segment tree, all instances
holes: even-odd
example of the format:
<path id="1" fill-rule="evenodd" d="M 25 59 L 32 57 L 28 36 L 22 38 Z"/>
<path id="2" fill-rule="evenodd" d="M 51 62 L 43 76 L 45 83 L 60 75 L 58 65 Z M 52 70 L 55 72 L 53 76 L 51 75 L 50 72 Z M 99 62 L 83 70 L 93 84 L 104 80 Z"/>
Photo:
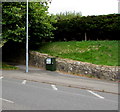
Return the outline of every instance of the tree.
<path id="1" fill-rule="evenodd" d="M 48 14 L 48 11 L 47 11 L 49 7 L 48 8 L 46 1 L 43 5 L 43 3 L 29 3 L 29 24 L 30 22 L 29 27 L 29 31 L 30 41 L 31 43 L 29 44 L 36 43 L 36 44 L 43 41 L 49 41 L 54 38 L 53 35 L 52 31 L 55 30 L 55 26 L 54 28 L 52 24 L 56 21 L 55 20 L 53 16 Z"/>
<path id="2" fill-rule="evenodd" d="M 3 10 L 2 15 L 2 36 L 3 40 L 11 40 L 19 42 L 21 42 L 25 40 L 25 24 L 26 20 L 25 18 L 26 4 L 24 3 L 15 2 L 15 3 L 4 2 L 3 4 L 2 2 L 2 12 Z"/>
<path id="3" fill-rule="evenodd" d="M 7 41 L 11 40 L 17 42 L 21 42 L 25 43 L 26 33 L 26 3 L 22 2 L 14 2 L 8 3 L 10 2 L 5 2 L 1 4 L 3 5 L 2 6 L 3 12 L 2 11 L 3 17 L 3 25 L 2 29 L 3 29 L 2 35 L 3 39 L 7 40 Z M 50 40 L 50 38 L 53 38 L 53 35 L 52 31 L 56 29 L 52 26 L 53 21 L 54 23 L 55 21 L 55 20 L 52 16 L 48 14 L 48 3 L 46 2 L 38 3 L 40 2 L 30 2 L 29 5 L 29 40 L 30 44 L 35 44 L 40 41 L 46 40 Z"/>
<path id="4" fill-rule="evenodd" d="M 58 28 L 57 29 L 55 32 L 55 40 L 60 41 L 65 41 L 63 40 L 69 41 L 74 40 L 78 41 L 82 40 L 118 40 L 117 35 L 119 35 L 120 29 L 120 14 L 111 14 L 107 15 L 91 16 L 81 16 L 71 15 L 59 14 L 61 15 L 57 15 L 57 23 L 54 25 Z M 86 36 L 86 39 L 85 38 Z"/>
<path id="5" fill-rule="evenodd" d="M 78 35 L 80 34 L 76 35 L 78 25 L 77 22 L 81 17 L 81 13 L 69 12 L 64 12 L 66 13 L 61 13 L 56 15 L 57 23 L 54 24 L 54 26 L 58 28 L 57 29 L 54 33 L 55 35 L 55 41 L 64 41 L 77 40 L 74 38 L 79 36 Z"/>

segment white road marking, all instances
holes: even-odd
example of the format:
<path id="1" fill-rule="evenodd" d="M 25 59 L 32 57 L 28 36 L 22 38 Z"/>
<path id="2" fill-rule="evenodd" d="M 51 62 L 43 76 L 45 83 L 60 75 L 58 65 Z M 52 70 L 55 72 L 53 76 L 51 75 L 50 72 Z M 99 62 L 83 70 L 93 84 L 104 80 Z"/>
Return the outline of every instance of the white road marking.
<path id="1" fill-rule="evenodd" d="M 0 100 L 2 100 L 10 103 L 14 103 L 14 102 L 6 99 L 0 98 Z"/>
<path id="2" fill-rule="evenodd" d="M 26 84 L 26 80 L 22 80 L 24 81 L 21 83 L 25 85 Z"/>
<path id="3" fill-rule="evenodd" d="M 54 90 L 58 90 L 58 89 L 55 85 L 51 85 Z"/>
<path id="4" fill-rule="evenodd" d="M 95 93 L 92 91 L 89 90 L 87 91 L 94 95 L 102 99 L 103 99 L 105 98 L 101 96 L 96 93 Z"/>
<path id="5" fill-rule="evenodd" d="M 3 76 L 1 76 L 0 79 L 3 79 Z"/>

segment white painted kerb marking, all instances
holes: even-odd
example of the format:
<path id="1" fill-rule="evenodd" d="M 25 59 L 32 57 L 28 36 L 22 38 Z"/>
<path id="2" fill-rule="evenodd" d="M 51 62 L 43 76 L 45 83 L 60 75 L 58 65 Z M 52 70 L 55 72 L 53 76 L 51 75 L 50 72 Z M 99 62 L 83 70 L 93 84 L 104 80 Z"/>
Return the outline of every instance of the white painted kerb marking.
<path id="1" fill-rule="evenodd" d="M 92 91 L 89 90 L 87 91 L 94 95 L 102 99 L 103 99 L 105 98 L 97 94 Z"/>
<path id="2" fill-rule="evenodd" d="M 3 79 L 3 76 L 1 76 L 0 79 Z"/>
<path id="3" fill-rule="evenodd" d="M 23 80 L 22 84 L 26 84 L 26 80 Z"/>
<path id="4" fill-rule="evenodd" d="M 14 102 L 6 99 L 0 98 L 0 100 L 2 100 L 10 103 L 14 103 Z"/>
<path id="5" fill-rule="evenodd" d="M 55 85 L 51 85 L 54 90 L 58 90 L 58 89 Z"/>

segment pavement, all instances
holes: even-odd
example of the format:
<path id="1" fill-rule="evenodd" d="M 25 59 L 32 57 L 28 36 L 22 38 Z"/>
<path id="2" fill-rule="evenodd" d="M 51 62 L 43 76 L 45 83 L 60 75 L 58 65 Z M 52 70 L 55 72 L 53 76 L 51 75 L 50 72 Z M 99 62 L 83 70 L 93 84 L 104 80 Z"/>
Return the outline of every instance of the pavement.
<path id="1" fill-rule="evenodd" d="M 2 70 L 2 76 L 0 76 L 1 77 L 6 77 L 14 79 L 20 79 L 30 81 L 39 82 L 48 84 L 52 84 L 57 85 L 70 87 L 75 88 L 77 88 L 89 90 L 103 92 L 116 94 L 120 94 L 120 91 L 118 91 L 118 85 L 120 85 L 116 82 L 103 80 L 88 78 L 86 77 L 76 76 L 69 74 L 64 74 L 57 71 L 47 71 L 43 69 L 33 67 L 29 67 L 29 72 L 27 73 L 25 73 L 25 69 L 26 69 L 24 65 L 17 65 L 18 68 L 19 66 L 19 70 Z"/>

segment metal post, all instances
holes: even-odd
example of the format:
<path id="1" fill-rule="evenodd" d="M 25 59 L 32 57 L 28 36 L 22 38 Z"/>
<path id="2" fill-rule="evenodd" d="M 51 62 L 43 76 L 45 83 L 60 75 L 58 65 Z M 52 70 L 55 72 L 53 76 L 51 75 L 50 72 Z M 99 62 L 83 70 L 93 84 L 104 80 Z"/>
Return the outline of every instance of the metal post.
<path id="1" fill-rule="evenodd" d="M 118 14 L 120 14 L 120 0 L 118 0 Z"/>
<path id="2" fill-rule="evenodd" d="M 28 0 L 27 1 L 27 11 L 26 24 L 26 74 L 28 71 Z"/>

